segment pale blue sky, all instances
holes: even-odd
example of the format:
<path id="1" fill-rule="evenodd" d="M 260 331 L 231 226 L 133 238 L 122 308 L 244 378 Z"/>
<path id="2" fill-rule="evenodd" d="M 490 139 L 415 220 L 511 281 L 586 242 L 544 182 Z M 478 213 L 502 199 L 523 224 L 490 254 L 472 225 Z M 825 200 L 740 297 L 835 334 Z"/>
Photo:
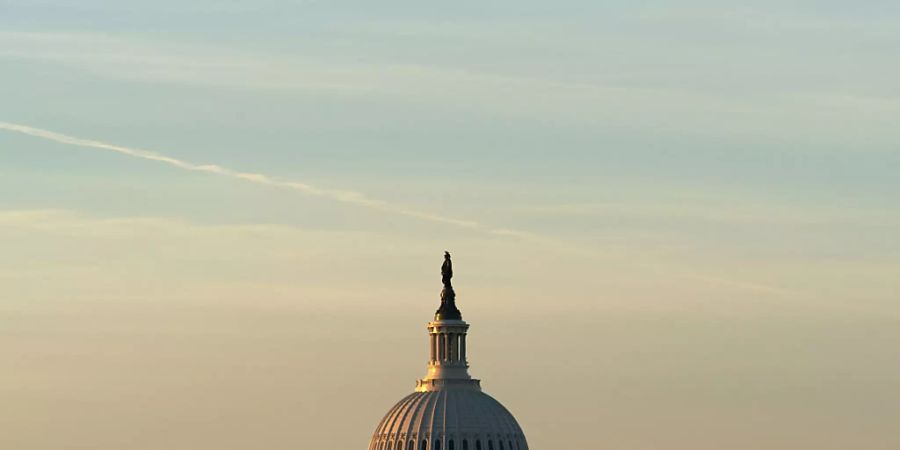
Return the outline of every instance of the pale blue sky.
<path id="1" fill-rule="evenodd" d="M 19 409 L 0 414 L 0 446 L 25 450 L 107 448 L 231 449 L 364 446 L 381 413 L 410 389 L 424 362 L 422 324 L 434 308 L 435 268 L 445 247 L 459 256 L 462 310 L 473 323 L 473 372 L 519 417 L 534 448 L 601 448 L 692 449 L 897 448 L 897 419 L 900 264 L 900 3 L 887 1 L 849 2 L 458 2 L 440 7 L 420 2 L 80 1 L 7 0 L 0 3 L 0 122 L 30 127 L 337 191 L 351 191 L 386 203 L 380 208 L 248 182 L 0 129 L 0 322 L 1 398 Z M 574 377 L 589 387 L 577 392 L 532 394 L 535 385 L 569 385 Z M 544 331 L 542 359 L 514 357 L 535 342 L 524 330 Z M 479 223 L 475 228 L 444 223 L 427 214 Z M 338 415 L 357 432 L 337 432 Z M 157 390 L 170 390 L 175 399 L 150 398 Z M 333 439 L 308 435 L 325 429 Z"/>

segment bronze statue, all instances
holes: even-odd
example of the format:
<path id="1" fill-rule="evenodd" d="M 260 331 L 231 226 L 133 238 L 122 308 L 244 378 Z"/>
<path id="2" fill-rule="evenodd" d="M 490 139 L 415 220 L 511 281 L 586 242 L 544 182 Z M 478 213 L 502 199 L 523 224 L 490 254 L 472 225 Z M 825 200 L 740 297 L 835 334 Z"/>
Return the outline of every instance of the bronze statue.
<path id="1" fill-rule="evenodd" d="M 453 274 L 451 256 L 449 252 L 445 251 L 444 256 L 444 261 L 441 267 L 441 271 L 443 284 L 443 288 L 440 294 L 441 302 L 440 306 L 435 315 L 435 320 L 462 320 L 461 313 L 455 303 L 455 293 L 451 281 Z"/>
<path id="2" fill-rule="evenodd" d="M 444 257 L 444 261 L 441 268 L 442 279 L 444 287 L 451 287 L 451 279 L 453 275 L 451 256 L 449 252 L 445 250 Z"/>

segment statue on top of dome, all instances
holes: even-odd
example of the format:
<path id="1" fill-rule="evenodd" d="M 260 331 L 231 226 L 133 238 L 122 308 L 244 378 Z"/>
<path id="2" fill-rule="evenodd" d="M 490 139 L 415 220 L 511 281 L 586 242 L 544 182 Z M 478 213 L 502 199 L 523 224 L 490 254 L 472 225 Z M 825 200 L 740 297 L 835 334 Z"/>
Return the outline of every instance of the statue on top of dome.
<path id="1" fill-rule="evenodd" d="M 436 320 L 461 320 L 461 313 L 455 303 L 455 293 L 451 281 L 453 274 L 451 257 L 449 252 L 445 251 L 444 256 L 444 261 L 441 268 L 443 287 L 440 294 L 441 304 L 435 315 Z"/>
<path id="2" fill-rule="evenodd" d="M 444 257 L 444 261 L 441 268 L 442 277 L 443 285 L 446 287 L 451 287 L 451 279 L 453 275 L 451 256 L 449 252 L 445 250 Z"/>

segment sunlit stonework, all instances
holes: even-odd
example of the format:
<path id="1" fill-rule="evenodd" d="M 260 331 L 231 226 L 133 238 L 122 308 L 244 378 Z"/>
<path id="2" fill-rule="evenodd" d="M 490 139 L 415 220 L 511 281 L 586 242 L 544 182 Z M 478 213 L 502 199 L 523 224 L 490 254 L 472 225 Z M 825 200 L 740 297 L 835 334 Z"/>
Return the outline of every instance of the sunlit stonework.
<path id="1" fill-rule="evenodd" d="M 445 260 L 442 270 L 444 287 L 441 296 L 441 305 L 435 314 L 435 319 L 427 325 L 430 342 L 430 357 L 426 376 L 417 381 L 415 392 L 405 397 L 389 410 L 374 431 L 368 450 L 527 450 L 528 446 L 522 430 L 511 413 L 498 402 L 481 390 L 480 381 L 472 378 L 468 372 L 466 337 L 469 325 L 464 321 L 455 303 L 455 293 L 451 285 L 452 265 L 449 254 L 445 254 Z"/>

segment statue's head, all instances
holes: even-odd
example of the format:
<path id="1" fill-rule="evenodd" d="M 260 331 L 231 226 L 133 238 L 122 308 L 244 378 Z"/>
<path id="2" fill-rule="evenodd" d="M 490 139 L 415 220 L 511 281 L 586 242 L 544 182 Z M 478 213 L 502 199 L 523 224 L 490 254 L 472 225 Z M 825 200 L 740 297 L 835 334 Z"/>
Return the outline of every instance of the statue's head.
<path id="1" fill-rule="evenodd" d="M 450 255 L 451 256 L 449 252 L 447 251 L 446 250 L 444 255 L 445 259 L 450 259 Z"/>

